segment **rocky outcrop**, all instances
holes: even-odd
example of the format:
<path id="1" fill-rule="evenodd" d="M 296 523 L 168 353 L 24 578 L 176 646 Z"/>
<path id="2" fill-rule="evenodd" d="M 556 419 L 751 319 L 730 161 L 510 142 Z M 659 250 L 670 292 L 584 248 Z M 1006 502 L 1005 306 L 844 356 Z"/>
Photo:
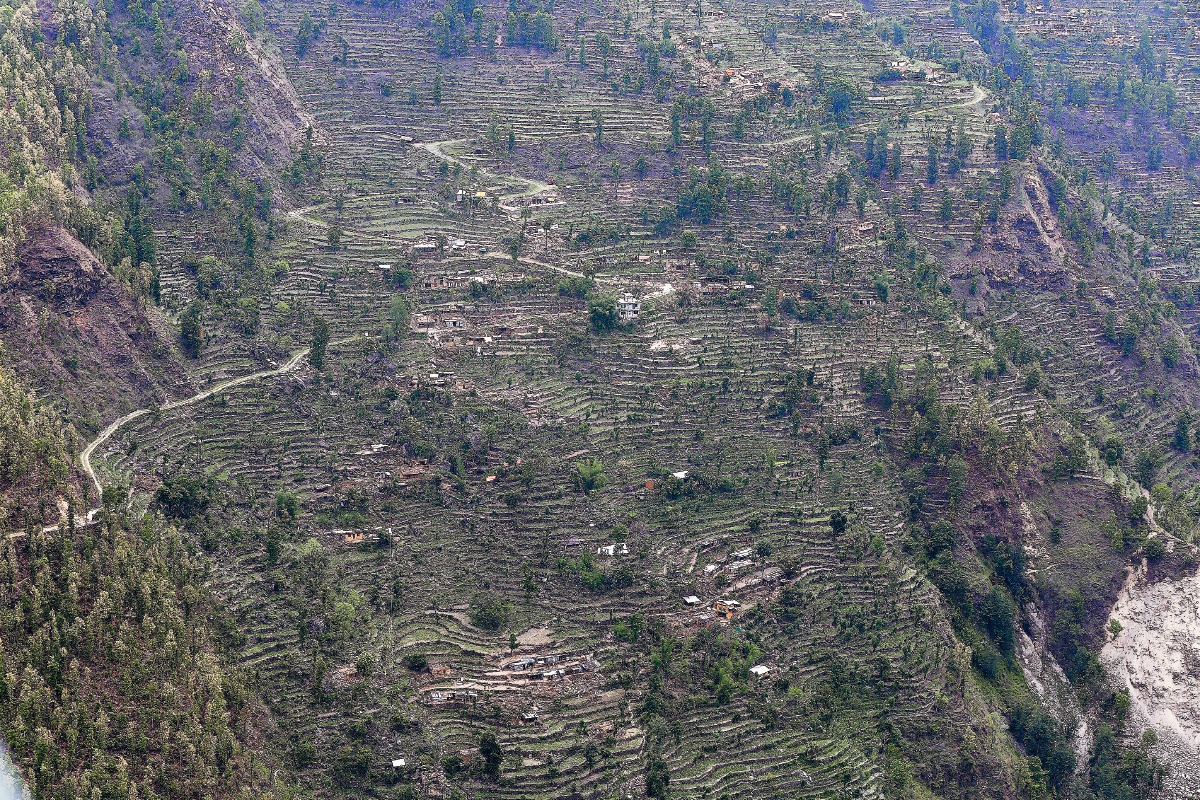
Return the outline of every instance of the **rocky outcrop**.
<path id="1" fill-rule="evenodd" d="M 1200 781 L 1200 575 L 1149 581 L 1144 565 L 1131 573 L 1112 611 L 1112 617 L 1122 628 L 1103 648 L 1101 658 L 1116 688 L 1129 690 L 1131 702 L 1131 723 L 1134 728 L 1152 727 L 1158 737 L 1158 757 L 1172 767 L 1163 797 L 1191 797 Z"/>
<path id="2" fill-rule="evenodd" d="M 103 285 L 104 269 L 92 252 L 62 228 L 54 227 L 35 231 L 19 246 L 17 254 L 17 267 L 12 277 L 19 291 L 34 296 L 41 296 L 47 304 L 63 310 L 85 305 L 101 291 Z"/>
<path id="3" fill-rule="evenodd" d="M 90 250 L 62 227 L 52 226 L 30 230 L 19 249 L 16 267 L 0 290 L 0 340 L 4 344 L 6 364 L 28 385 L 57 406 L 67 420 L 83 432 L 96 430 L 132 408 L 147 406 L 194 393 L 185 372 L 170 345 L 171 329 L 153 308 L 145 308 L 109 273 Z"/>

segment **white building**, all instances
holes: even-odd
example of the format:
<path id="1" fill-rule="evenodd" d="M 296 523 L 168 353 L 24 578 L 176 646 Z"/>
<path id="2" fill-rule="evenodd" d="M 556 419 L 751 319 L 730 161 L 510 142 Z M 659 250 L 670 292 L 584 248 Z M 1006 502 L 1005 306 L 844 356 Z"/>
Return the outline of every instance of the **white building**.
<path id="1" fill-rule="evenodd" d="M 624 321 L 629 321 L 637 319 L 640 314 L 640 300 L 627 292 L 617 301 L 619 318 Z"/>

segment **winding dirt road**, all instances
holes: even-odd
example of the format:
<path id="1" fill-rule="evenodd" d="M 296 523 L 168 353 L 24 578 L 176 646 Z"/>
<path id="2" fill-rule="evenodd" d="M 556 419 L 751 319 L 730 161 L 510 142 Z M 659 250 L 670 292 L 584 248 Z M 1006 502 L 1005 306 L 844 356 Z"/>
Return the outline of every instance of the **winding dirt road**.
<path id="1" fill-rule="evenodd" d="M 515 197 L 520 198 L 554 190 L 551 184 L 534 179 L 513 175 L 502 175 L 492 172 L 446 152 L 446 146 L 470 143 L 470 139 L 457 139 L 415 144 L 414 147 L 425 151 L 440 159 L 459 166 L 466 170 L 475 167 L 480 174 L 487 175 L 496 180 L 519 182 L 526 186 L 526 190 Z"/>
<path id="2" fill-rule="evenodd" d="M 176 409 L 197 403 L 225 390 L 259 379 L 284 374 L 294 370 L 310 352 L 311 348 L 307 347 L 297 351 L 282 365 L 274 369 L 264 370 L 227 380 L 210 387 L 190 397 L 169 402 L 158 408 L 162 411 Z M 103 487 L 91 463 L 91 458 L 96 449 L 109 439 L 126 424 L 151 412 L 151 408 L 141 408 L 120 417 L 103 430 L 81 453 L 80 458 L 82 467 L 94 484 L 98 496 L 102 493 Z M 331 342 L 330 346 L 345 344 L 363 338 L 365 333 Z M 94 508 L 89 511 L 86 519 L 90 522 L 100 509 Z M 58 526 L 51 526 L 48 530 L 55 530 Z"/>
<path id="3" fill-rule="evenodd" d="M 913 112 L 909 117 L 915 117 L 957 109 L 976 109 L 987 96 L 987 92 L 977 84 L 971 83 L 972 95 L 970 99 L 948 105 L 931 107 Z M 801 142 L 812 143 L 812 133 L 800 133 L 783 139 L 756 143 L 756 146 L 766 148 L 776 148 Z M 877 125 L 879 121 L 871 121 L 851 125 L 844 129 L 846 132 L 858 130 L 869 130 L 872 125 Z"/>

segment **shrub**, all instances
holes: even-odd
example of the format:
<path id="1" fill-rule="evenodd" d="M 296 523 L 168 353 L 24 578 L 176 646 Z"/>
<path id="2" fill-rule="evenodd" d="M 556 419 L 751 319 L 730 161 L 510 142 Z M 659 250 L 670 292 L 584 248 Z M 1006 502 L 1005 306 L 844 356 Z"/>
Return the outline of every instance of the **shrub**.
<path id="1" fill-rule="evenodd" d="M 602 462 L 593 458 L 583 462 L 576 463 L 574 472 L 572 476 L 572 483 L 576 491 L 587 494 L 594 490 L 602 488 L 607 484 L 607 479 Z"/>
<path id="2" fill-rule="evenodd" d="M 317 755 L 315 745 L 307 741 L 300 741 L 293 746 L 291 752 L 292 760 L 296 767 L 303 768 L 308 766 L 316 761 Z"/>
<path id="3" fill-rule="evenodd" d="M 367 746 L 359 744 L 341 748 L 334 761 L 333 770 L 334 776 L 338 783 L 344 785 L 349 785 L 357 779 L 365 778 L 370 772 L 371 751 Z"/>
<path id="4" fill-rule="evenodd" d="M 470 615 L 472 623 L 477 627 L 490 631 L 496 631 L 503 627 L 507 624 L 510 610 L 508 604 L 501 598 L 491 595 L 480 594 L 473 598 L 470 608 Z"/>
<path id="5" fill-rule="evenodd" d="M 1166 551 L 1165 543 L 1162 537 L 1149 537 L 1146 541 L 1143 547 L 1143 551 L 1147 559 L 1152 560 L 1157 560 L 1161 558 L 1165 555 Z"/>
<path id="6" fill-rule="evenodd" d="M 1130 521 L 1135 524 L 1144 520 L 1149 509 L 1149 502 L 1145 496 L 1139 494 L 1130 507 Z"/>
<path id="7" fill-rule="evenodd" d="M 186 475 L 178 475 L 169 478 L 160 486 L 155 495 L 155 503 L 167 516 L 186 519 L 202 514 L 206 511 L 211 498 L 211 487 L 208 482 Z"/>
<path id="8" fill-rule="evenodd" d="M 930 525 L 925 545 L 925 549 L 928 556 L 933 557 L 946 550 L 952 549 L 956 540 L 956 532 L 953 525 L 945 520 L 939 520 Z"/>

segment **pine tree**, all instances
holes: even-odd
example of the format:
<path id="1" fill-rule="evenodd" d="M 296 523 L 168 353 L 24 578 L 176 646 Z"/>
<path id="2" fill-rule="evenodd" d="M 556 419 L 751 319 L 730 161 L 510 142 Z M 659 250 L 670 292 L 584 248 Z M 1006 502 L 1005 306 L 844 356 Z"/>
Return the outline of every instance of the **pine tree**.
<path id="1" fill-rule="evenodd" d="M 319 317 L 314 317 L 312 328 L 312 336 L 310 354 L 310 362 L 315 369 L 322 370 L 324 366 L 326 350 L 330 335 L 328 322 Z"/>

